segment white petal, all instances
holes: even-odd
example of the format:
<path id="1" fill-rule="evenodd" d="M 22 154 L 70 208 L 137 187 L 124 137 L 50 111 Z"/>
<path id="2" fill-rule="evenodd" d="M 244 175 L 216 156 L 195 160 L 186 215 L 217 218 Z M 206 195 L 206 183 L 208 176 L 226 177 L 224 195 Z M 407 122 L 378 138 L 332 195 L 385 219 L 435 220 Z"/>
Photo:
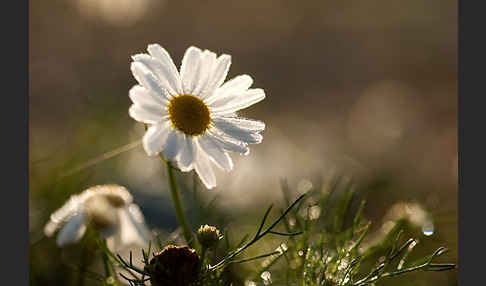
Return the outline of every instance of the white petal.
<path id="1" fill-rule="evenodd" d="M 208 158 L 207 157 L 205 153 L 198 149 L 197 154 L 197 158 L 195 164 L 195 169 L 201 180 L 203 182 L 207 189 L 211 189 L 215 187 L 216 185 L 216 179 Z M 200 148 L 199 145 L 198 148 Z"/>
<path id="2" fill-rule="evenodd" d="M 184 138 L 183 134 L 180 133 L 175 130 L 171 129 L 168 136 L 167 141 L 164 147 L 163 153 L 167 159 L 172 160 L 174 160 L 176 157 L 180 152 L 183 146 L 184 142 Z"/>
<path id="3" fill-rule="evenodd" d="M 44 233 L 47 237 L 51 237 L 55 232 L 58 228 L 59 224 L 52 221 L 50 221 L 45 225 L 44 229 Z"/>
<path id="4" fill-rule="evenodd" d="M 147 241 L 150 239 L 151 233 L 147 226 L 146 226 L 144 217 L 138 205 L 134 204 L 130 204 L 128 207 L 129 216 L 132 222 L 137 229 L 140 235 Z"/>
<path id="5" fill-rule="evenodd" d="M 240 94 L 236 94 L 223 98 L 212 103 L 210 107 L 213 113 L 217 115 L 222 115 L 235 112 L 250 106 L 264 99 L 265 95 L 263 89 L 250 89 Z"/>
<path id="6" fill-rule="evenodd" d="M 150 126 L 144 136 L 142 141 L 144 149 L 149 156 L 153 156 L 156 155 L 164 149 L 167 143 L 168 135 L 170 131 L 170 121 L 165 121 L 151 126 Z"/>
<path id="7" fill-rule="evenodd" d="M 150 44 L 147 49 L 150 55 L 162 62 L 168 68 L 169 72 L 175 76 L 178 80 L 177 79 L 176 86 L 177 86 L 176 90 L 179 94 L 182 93 L 182 82 L 181 82 L 179 73 L 172 59 L 167 51 L 159 45 L 157 44 Z"/>
<path id="8" fill-rule="evenodd" d="M 264 130 L 265 126 L 264 122 L 261 121 L 248 119 L 240 117 L 223 117 L 219 118 L 215 118 L 214 120 L 219 121 L 225 121 L 230 123 L 242 129 L 243 129 L 256 132 L 260 132 Z"/>
<path id="9" fill-rule="evenodd" d="M 147 234 L 151 232 L 146 228 L 145 223 L 145 219 L 142 212 L 137 204 L 136 204 L 133 203 L 128 206 L 128 211 L 130 215 L 131 220 L 137 225 L 141 225 L 143 227 L 140 229 L 144 230 L 147 230 Z"/>
<path id="10" fill-rule="evenodd" d="M 208 135 L 204 135 L 197 138 L 198 142 L 201 148 L 210 158 L 216 165 L 226 171 L 230 171 L 232 169 L 233 165 L 232 161 L 229 155 L 225 151 L 222 146 L 218 143 L 214 137 Z"/>
<path id="11" fill-rule="evenodd" d="M 119 220 L 120 221 L 119 236 L 122 244 L 125 245 L 136 244 L 142 246 L 148 244 L 149 237 L 147 237 L 147 233 L 144 226 L 141 226 L 140 223 L 137 223 L 128 210 L 128 208 L 123 208 L 118 210 Z"/>
<path id="12" fill-rule="evenodd" d="M 199 76 L 196 77 L 197 81 L 194 86 L 194 90 L 192 90 L 192 95 L 203 97 L 207 89 L 207 86 L 211 79 L 212 74 L 217 62 L 216 54 L 206 49 L 201 56 L 201 61 L 198 70 Z"/>
<path id="13" fill-rule="evenodd" d="M 225 150 L 245 155 L 249 155 L 249 148 L 248 148 L 246 143 L 236 140 L 227 136 L 216 128 L 212 128 L 209 132 L 207 132 L 208 136 L 210 136 L 219 143 L 221 147 Z"/>
<path id="14" fill-rule="evenodd" d="M 145 106 L 167 106 L 169 101 L 162 95 L 154 93 L 140 85 L 134 85 L 129 91 L 129 96 L 133 103 L 134 103 Z"/>
<path id="15" fill-rule="evenodd" d="M 65 245 L 77 242 L 81 239 L 85 232 L 86 228 L 85 219 L 83 213 L 79 212 L 69 218 L 65 225 L 61 229 L 57 237 L 57 244 L 61 247 Z"/>
<path id="16" fill-rule="evenodd" d="M 161 84 L 157 78 L 152 74 L 145 64 L 140 62 L 136 61 L 132 62 L 130 67 L 133 74 L 135 78 L 139 83 L 139 84 L 155 93 L 159 94 L 165 97 L 170 100 L 171 96 L 165 88 L 161 86 Z"/>
<path id="17" fill-rule="evenodd" d="M 217 128 L 230 137 L 246 143 L 250 143 L 253 144 L 262 142 L 263 137 L 255 131 L 242 128 L 235 124 L 227 120 L 220 118 L 214 118 L 212 124 Z"/>
<path id="18" fill-rule="evenodd" d="M 50 221 L 46 225 L 44 229 L 44 234 L 49 237 L 53 235 L 58 229 L 61 225 L 65 223 L 67 219 L 68 219 L 74 215 L 79 212 L 86 197 L 86 193 L 82 193 L 78 195 L 76 194 L 71 196 L 67 202 L 60 208 L 53 213 L 50 217 Z"/>
<path id="19" fill-rule="evenodd" d="M 180 73 L 182 81 L 183 90 L 184 94 L 192 94 L 192 93 L 199 81 L 199 77 L 203 74 L 199 71 L 202 67 L 202 52 L 198 47 L 190 46 L 186 51 L 183 58 Z"/>
<path id="20" fill-rule="evenodd" d="M 208 82 L 201 97 L 204 99 L 213 95 L 216 90 L 224 81 L 226 77 L 230 67 L 231 63 L 231 56 L 224 54 L 217 59 L 213 68 L 210 74 L 210 77 Z"/>
<path id="21" fill-rule="evenodd" d="M 138 54 L 131 57 L 134 61 L 143 63 L 157 78 L 163 87 L 168 90 L 171 95 L 176 95 L 182 93 L 181 85 L 181 81 L 178 72 L 171 70 L 170 66 L 168 66 L 166 62 L 163 62 L 147 54 Z"/>
<path id="22" fill-rule="evenodd" d="M 182 135 L 186 138 L 184 138 L 183 147 L 180 154 L 178 161 L 178 167 L 179 167 L 181 171 L 185 172 L 189 171 L 193 169 L 193 163 L 196 157 L 196 149 L 194 143 L 193 145 L 193 140 L 192 136 L 184 135 Z"/>
<path id="23" fill-rule="evenodd" d="M 248 90 L 248 89 L 253 83 L 253 79 L 248 75 L 239 75 L 230 80 L 225 83 L 215 91 L 215 93 L 207 98 L 206 103 L 210 104 L 217 100 L 222 99 L 222 98 L 230 95 L 239 94 Z"/>
<path id="24" fill-rule="evenodd" d="M 168 114 L 167 109 L 162 106 L 144 105 L 144 106 L 137 104 L 132 104 L 129 109 L 129 115 L 137 121 L 142 122 L 149 124 L 155 124 L 161 121 L 166 118 L 167 118 Z"/>
<path id="25" fill-rule="evenodd" d="M 232 112 L 234 113 L 229 113 L 225 114 L 222 116 L 216 116 L 219 117 L 229 118 L 234 117 L 238 117 L 236 112 Z"/>

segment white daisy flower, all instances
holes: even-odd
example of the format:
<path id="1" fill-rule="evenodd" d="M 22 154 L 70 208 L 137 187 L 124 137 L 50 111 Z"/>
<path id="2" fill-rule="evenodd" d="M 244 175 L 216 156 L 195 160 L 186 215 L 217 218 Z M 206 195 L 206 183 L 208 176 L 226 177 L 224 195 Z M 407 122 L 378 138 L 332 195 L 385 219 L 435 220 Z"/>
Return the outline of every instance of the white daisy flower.
<path id="1" fill-rule="evenodd" d="M 262 88 L 249 89 L 254 80 L 248 75 L 239 75 L 223 84 L 231 63 L 231 56 L 224 54 L 218 57 L 215 53 L 192 46 L 186 50 L 179 73 L 167 51 L 158 44 L 150 44 L 147 49 L 149 54 L 139 54 L 132 56 L 131 70 L 139 85 L 135 85 L 129 92 L 129 96 L 133 103 L 129 110 L 130 116 L 136 120 L 150 125 L 143 138 L 143 147 L 150 157 L 162 152 L 166 159 L 176 162 L 179 169 L 186 172 L 194 169 L 209 190 L 217 185 L 210 161 L 225 171 L 229 171 L 234 167 L 228 151 L 246 155 L 250 152 L 247 144 L 256 144 L 262 141 L 260 133 L 265 127 L 264 122 L 237 117 L 236 112 L 262 100 L 266 97 Z"/>
<path id="2" fill-rule="evenodd" d="M 89 224 L 99 231 L 102 236 L 107 239 L 108 246 L 113 249 L 126 245 L 134 244 L 144 246 L 147 244 L 150 238 L 150 232 L 145 224 L 143 215 L 137 205 L 132 202 L 132 197 L 126 188 L 118 185 L 100 185 L 91 187 L 79 194 L 71 196 L 69 200 L 59 209 L 52 214 L 49 221 L 44 228 L 44 232 L 46 236 L 51 237 L 58 229 L 57 244 L 61 247 L 65 245 L 77 242 L 82 238 Z"/>

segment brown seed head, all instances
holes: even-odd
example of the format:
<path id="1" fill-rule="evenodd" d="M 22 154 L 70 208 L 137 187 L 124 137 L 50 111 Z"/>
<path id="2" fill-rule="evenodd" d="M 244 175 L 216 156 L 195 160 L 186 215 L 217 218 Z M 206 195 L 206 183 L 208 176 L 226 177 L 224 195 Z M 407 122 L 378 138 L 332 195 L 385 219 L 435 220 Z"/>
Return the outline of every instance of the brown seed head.
<path id="1" fill-rule="evenodd" d="M 145 265 L 145 271 L 149 273 L 151 284 L 154 286 L 187 286 L 197 281 L 200 261 L 196 251 L 188 246 L 180 246 L 168 245 L 161 251 L 155 254 L 155 255 L 150 261 L 149 265 Z"/>

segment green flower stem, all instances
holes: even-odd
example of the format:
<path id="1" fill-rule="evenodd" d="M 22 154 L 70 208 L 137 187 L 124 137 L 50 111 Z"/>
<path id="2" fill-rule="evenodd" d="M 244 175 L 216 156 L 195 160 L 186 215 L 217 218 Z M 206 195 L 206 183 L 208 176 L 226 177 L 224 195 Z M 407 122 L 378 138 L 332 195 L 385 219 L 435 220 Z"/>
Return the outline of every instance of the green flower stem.
<path id="1" fill-rule="evenodd" d="M 200 262 L 201 260 L 201 266 L 202 268 L 204 264 L 205 266 L 204 262 L 207 250 L 206 247 L 202 247 Z"/>
<path id="2" fill-rule="evenodd" d="M 104 250 L 102 253 L 102 257 L 105 271 L 106 277 L 106 279 L 113 279 L 113 283 L 112 283 L 108 285 L 117 285 L 116 281 L 116 277 L 111 264 L 109 260 L 109 258 L 106 252 Z M 106 239 L 104 239 L 103 237 L 102 242 L 105 248 L 107 248 L 107 244 Z"/>
<path id="3" fill-rule="evenodd" d="M 170 189 L 175 208 L 178 221 L 183 230 L 183 232 L 186 242 L 190 245 L 192 242 L 192 234 L 191 229 L 185 217 L 179 193 L 175 179 L 173 167 L 169 160 L 164 160 L 166 164 Z"/>

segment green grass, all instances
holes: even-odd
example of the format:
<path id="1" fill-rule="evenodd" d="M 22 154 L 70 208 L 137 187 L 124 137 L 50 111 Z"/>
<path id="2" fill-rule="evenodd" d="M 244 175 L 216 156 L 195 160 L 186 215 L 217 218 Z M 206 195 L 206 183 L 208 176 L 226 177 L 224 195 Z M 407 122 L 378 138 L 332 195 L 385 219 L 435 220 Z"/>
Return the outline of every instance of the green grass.
<path id="1" fill-rule="evenodd" d="M 414 249 L 418 248 L 419 240 L 404 236 L 413 226 L 404 218 L 395 221 L 393 227 L 385 234 L 370 233 L 372 223 L 362 217 L 366 206 L 364 199 L 354 204 L 358 197 L 352 190 L 352 183 L 345 183 L 337 176 L 325 186 L 318 186 L 292 201 L 290 197 L 292 192 L 283 180 L 282 190 L 288 207 L 279 210 L 276 219 L 269 220 L 274 206 L 268 206 L 254 232 L 245 234 L 235 243 L 230 242 L 228 233 L 239 226 L 233 225 L 224 232 L 225 239 L 220 241 L 218 249 L 211 255 L 205 255 L 196 285 L 334 285 L 345 286 L 380 285 L 384 282 L 391 282 L 401 276 L 408 275 L 412 278 L 418 272 L 448 271 L 455 268 L 455 264 L 438 262 L 438 258 L 447 252 L 446 248 L 440 247 L 426 255 L 412 258 Z M 143 276 L 136 278 L 122 278 L 133 285 L 148 285 L 148 273 L 132 264 L 131 259 L 118 256 L 105 249 L 113 259 L 112 264 Z M 262 251 L 264 242 L 277 245 L 273 251 L 267 252 Z M 154 250 L 143 251 L 145 265 L 149 263 L 151 254 Z M 248 249 L 261 253 L 255 255 L 245 255 Z M 159 250 L 165 246 L 159 238 L 158 245 Z"/>

